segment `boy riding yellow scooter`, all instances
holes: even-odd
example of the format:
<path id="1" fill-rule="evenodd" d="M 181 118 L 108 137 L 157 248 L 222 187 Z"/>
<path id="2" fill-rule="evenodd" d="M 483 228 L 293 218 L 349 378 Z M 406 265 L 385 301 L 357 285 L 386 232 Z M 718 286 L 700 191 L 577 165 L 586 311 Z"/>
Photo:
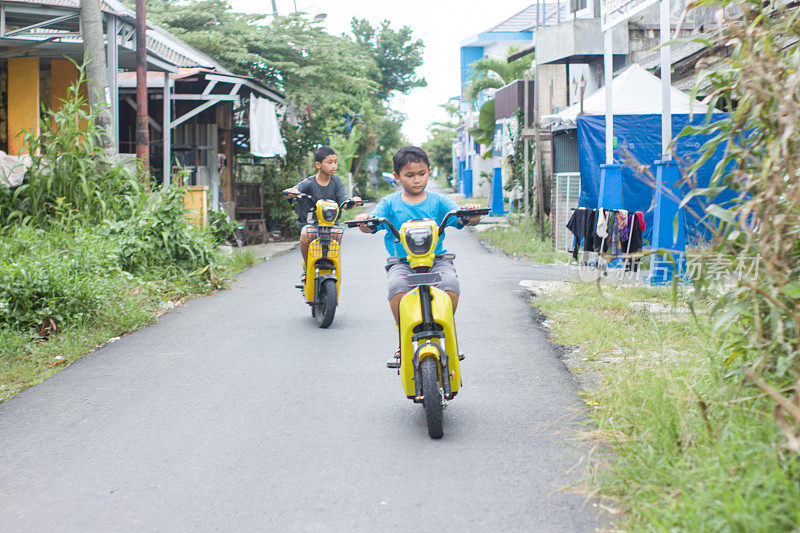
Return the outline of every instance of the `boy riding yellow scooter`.
<path id="1" fill-rule="evenodd" d="M 335 174 L 338 164 L 336 153 L 330 147 L 322 147 L 315 151 L 315 165 L 317 173 L 283 192 L 290 200 L 298 202 L 298 222 L 301 226 L 300 247 L 303 263 L 300 283 L 296 286 L 301 289 L 319 327 L 326 328 L 330 326 L 333 320 L 338 300 L 341 276 L 340 261 L 340 243 L 342 236 L 342 227 L 337 225 L 342 209 L 349 209 L 362 203 L 358 196 L 347 200 L 345 188 L 341 179 Z"/>
<path id="2" fill-rule="evenodd" d="M 466 224 L 475 225 L 488 210 L 473 204 L 461 208 L 446 196 L 426 190 L 430 167 L 426 152 L 419 148 L 410 146 L 399 149 L 394 156 L 394 176 L 404 190 L 385 197 L 370 215 L 360 215 L 347 226 L 359 226 L 364 233 L 373 233 L 380 229 L 386 229 L 385 244 L 390 256 L 386 266 L 389 285 L 388 298 L 400 335 L 400 348 L 386 365 L 398 369 L 406 396 L 425 407 L 429 434 L 433 439 L 443 436 L 442 419 L 442 394 L 447 401 L 455 396 L 461 385 L 459 359 L 453 315 L 458 303 L 459 285 L 452 256 L 443 247 L 444 231 L 447 226 L 462 227 Z"/>

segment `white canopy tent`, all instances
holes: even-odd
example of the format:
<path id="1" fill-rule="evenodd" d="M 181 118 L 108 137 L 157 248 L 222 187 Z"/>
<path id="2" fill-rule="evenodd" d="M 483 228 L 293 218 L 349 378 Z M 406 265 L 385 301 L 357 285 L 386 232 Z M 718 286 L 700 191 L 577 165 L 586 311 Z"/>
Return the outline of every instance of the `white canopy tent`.
<path id="1" fill-rule="evenodd" d="M 637 64 L 631 64 L 612 80 L 613 115 L 662 114 L 661 80 Z M 703 114 L 707 112 L 708 107 L 676 88 L 671 87 L 671 114 Z M 581 104 L 577 103 L 556 114 L 542 116 L 542 125 L 574 126 L 581 111 Z M 606 111 L 606 85 L 583 100 L 583 115 L 604 115 Z"/>

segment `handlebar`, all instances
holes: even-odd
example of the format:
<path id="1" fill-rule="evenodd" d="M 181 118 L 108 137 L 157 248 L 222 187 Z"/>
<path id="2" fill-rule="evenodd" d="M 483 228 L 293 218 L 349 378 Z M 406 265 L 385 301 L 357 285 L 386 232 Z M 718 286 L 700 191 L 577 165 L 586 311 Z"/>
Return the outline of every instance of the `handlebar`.
<path id="1" fill-rule="evenodd" d="M 345 222 L 346 226 L 352 228 L 357 227 L 361 224 L 366 224 L 371 229 L 376 229 L 381 224 L 385 224 L 398 240 L 400 239 L 399 231 L 394 227 L 390 221 L 383 217 L 368 217 L 370 218 L 359 220 L 353 220 Z"/>
<path id="2" fill-rule="evenodd" d="M 289 202 L 295 201 L 299 199 L 305 199 L 309 200 L 313 202 L 314 198 L 310 195 L 300 192 L 296 193 L 292 193 L 287 190 L 283 190 L 282 193 L 286 197 Z M 357 201 L 352 198 L 346 200 L 338 206 L 341 209 L 351 209 L 352 207 L 364 205 L 362 200 Z"/>
<path id="3" fill-rule="evenodd" d="M 341 204 L 339 205 L 340 209 L 350 209 L 357 206 L 363 206 L 364 202 L 361 200 L 355 200 L 352 198 L 346 200 Z"/>
<path id="4" fill-rule="evenodd" d="M 296 193 L 291 193 L 287 190 L 283 190 L 282 193 L 286 197 L 289 202 L 295 201 L 299 199 L 307 199 L 313 201 L 313 197 L 305 193 L 300 192 Z"/>
<path id="5" fill-rule="evenodd" d="M 470 217 L 478 215 L 482 216 L 488 214 L 490 210 L 489 208 L 478 208 L 476 209 L 459 209 L 453 210 L 447 213 L 439 227 L 438 234 L 442 235 L 450 218 L 457 216 L 464 225 Z M 344 223 L 351 228 L 357 227 L 361 224 L 367 224 L 368 227 L 374 230 L 381 224 L 385 224 L 398 240 L 400 239 L 399 231 L 394 227 L 390 221 L 383 217 L 371 217 L 366 219 L 348 221 Z"/>
<path id="6" fill-rule="evenodd" d="M 442 235 L 449 219 L 453 217 L 458 217 L 460 222 L 464 225 L 466 225 L 470 217 L 475 216 L 482 216 L 488 214 L 491 210 L 488 208 L 478 208 L 472 209 L 458 208 L 460 209 L 453 210 L 447 213 L 439 227 L 439 235 Z"/>

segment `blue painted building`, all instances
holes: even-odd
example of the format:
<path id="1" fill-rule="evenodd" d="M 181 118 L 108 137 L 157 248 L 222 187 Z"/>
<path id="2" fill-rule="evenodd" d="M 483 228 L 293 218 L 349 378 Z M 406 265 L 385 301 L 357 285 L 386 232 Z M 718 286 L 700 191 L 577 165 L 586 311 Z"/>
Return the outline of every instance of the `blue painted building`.
<path id="1" fill-rule="evenodd" d="M 477 126 L 478 111 L 481 105 L 494 96 L 494 90 L 489 90 L 479 96 L 475 103 L 467 103 L 464 95 L 473 75 L 472 64 L 483 58 L 494 58 L 506 61 L 510 48 L 523 49 L 530 48 L 534 43 L 535 32 L 537 28 L 556 24 L 568 16 L 568 3 L 543 2 L 532 4 L 509 18 L 476 35 L 470 37 L 461 42 L 460 57 L 461 109 L 465 116 L 463 127 L 458 130 L 458 137 L 454 142 L 453 172 L 458 181 L 458 190 L 467 196 L 495 196 L 495 203 L 500 206 L 499 211 L 502 212 L 502 159 L 504 155 L 497 145 L 493 148 L 481 146 L 474 142 L 468 132 L 470 128 Z M 492 157 L 483 158 L 487 151 L 492 151 Z M 499 214 L 496 208 L 494 213 Z"/>

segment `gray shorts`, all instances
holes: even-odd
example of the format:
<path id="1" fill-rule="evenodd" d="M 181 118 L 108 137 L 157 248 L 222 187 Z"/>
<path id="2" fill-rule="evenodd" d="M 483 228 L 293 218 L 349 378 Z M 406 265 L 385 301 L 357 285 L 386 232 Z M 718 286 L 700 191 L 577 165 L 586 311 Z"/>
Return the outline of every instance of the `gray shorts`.
<path id="1" fill-rule="evenodd" d="M 406 279 L 408 275 L 414 273 L 409 264 L 404 262 L 397 262 L 395 263 L 387 263 L 386 267 L 388 282 L 388 299 L 399 293 L 408 293 L 412 288 Z M 460 294 L 460 290 L 458 278 L 454 264 L 452 259 L 446 258 L 436 258 L 430 271 L 439 273 L 442 281 L 436 285 L 440 290 L 451 291 L 458 295 Z"/>

